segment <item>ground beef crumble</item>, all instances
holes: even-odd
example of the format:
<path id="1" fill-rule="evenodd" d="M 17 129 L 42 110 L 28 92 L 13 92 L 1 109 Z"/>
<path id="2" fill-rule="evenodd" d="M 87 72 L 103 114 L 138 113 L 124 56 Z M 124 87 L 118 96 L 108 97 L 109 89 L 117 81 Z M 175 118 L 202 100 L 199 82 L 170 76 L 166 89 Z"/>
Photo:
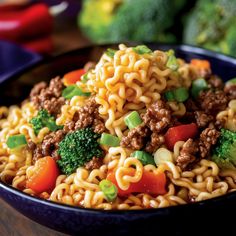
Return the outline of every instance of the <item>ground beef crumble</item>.
<path id="1" fill-rule="evenodd" d="M 99 104 L 97 104 L 94 98 L 95 97 L 91 97 L 86 103 L 85 106 L 79 108 L 75 113 L 72 120 L 65 123 L 64 127 L 64 131 L 67 133 L 79 129 L 85 128 L 89 126 L 93 126 L 94 132 L 98 133 L 102 133 L 105 131 L 105 127 L 103 119 L 99 116 L 98 108 Z"/>
<path id="2" fill-rule="evenodd" d="M 193 163 L 196 159 L 196 155 L 199 150 L 198 143 L 192 139 L 188 139 L 184 144 L 182 148 L 178 157 L 176 158 L 176 162 L 179 167 L 184 170 L 185 169 L 187 168 L 189 164 Z"/>
<path id="3" fill-rule="evenodd" d="M 205 158 L 209 153 L 212 146 L 216 144 L 217 140 L 221 133 L 214 128 L 206 128 L 201 132 L 199 140 L 199 146 L 200 156 L 201 158 Z"/>
<path id="4" fill-rule="evenodd" d="M 49 113 L 55 116 L 56 116 L 60 113 L 61 107 L 61 106 L 65 104 L 65 100 L 61 95 L 64 88 L 64 85 L 61 78 L 57 77 L 53 79 L 50 82 L 49 86 L 44 82 L 35 85 L 30 94 L 30 99 L 39 111 L 41 109 L 46 109 Z"/>
<path id="5" fill-rule="evenodd" d="M 60 159 L 60 157 L 57 152 L 57 149 L 58 151 L 60 141 L 64 138 L 65 134 L 63 130 L 57 130 L 59 131 L 52 132 L 46 135 L 43 140 L 42 143 L 36 145 L 36 144 L 31 141 L 28 143 L 28 147 L 33 153 L 33 162 L 37 161 L 38 159 L 46 156 L 50 156 L 54 158 L 56 160 Z"/>
<path id="6" fill-rule="evenodd" d="M 199 104 L 203 111 L 209 114 L 215 115 L 216 113 L 225 109 L 226 109 L 228 102 L 228 98 L 225 93 L 221 90 L 215 90 L 217 91 L 210 90 L 206 90 L 208 91 L 202 91 L 199 96 L 198 101 Z"/>

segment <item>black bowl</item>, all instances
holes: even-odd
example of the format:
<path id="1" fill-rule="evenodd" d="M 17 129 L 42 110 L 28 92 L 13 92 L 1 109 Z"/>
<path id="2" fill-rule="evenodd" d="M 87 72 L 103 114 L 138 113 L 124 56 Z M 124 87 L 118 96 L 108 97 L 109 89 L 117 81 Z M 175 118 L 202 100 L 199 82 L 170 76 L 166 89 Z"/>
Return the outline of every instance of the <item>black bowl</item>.
<path id="1" fill-rule="evenodd" d="M 56 203 L 32 197 L 1 182 L 0 183 L 0 197 L 21 213 L 33 220 L 41 224 L 62 232 L 75 235 L 119 235 L 123 234 L 140 235 L 178 235 L 189 234 L 193 235 L 198 234 L 204 235 L 207 233 L 234 233 L 234 217 L 232 217 L 236 209 L 236 193 L 232 193 L 212 199 L 186 205 L 176 206 L 166 208 L 130 211 L 125 210 L 119 211 L 108 211 L 79 208 Z M 39 63 L 30 69 L 28 69 L 21 75 L 18 74 L 10 78 L 4 84 L 0 86 L 0 105 L 6 104 L 19 103 L 26 97 L 32 85 L 42 80 L 50 80 L 53 76 L 62 75 L 71 70 L 82 67 L 88 60 L 97 60 L 103 51 L 108 46 L 97 46 L 75 50 L 44 62 Z M 210 61 L 214 73 L 220 76 L 225 80 L 236 77 L 236 59 L 220 54 L 208 51 L 203 49 L 185 45 L 171 45 L 149 44 L 149 48 L 165 50 L 172 48 L 176 51 L 177 56 L 182 58 L 188 61 L 192 58 L 202 58 Z"/>

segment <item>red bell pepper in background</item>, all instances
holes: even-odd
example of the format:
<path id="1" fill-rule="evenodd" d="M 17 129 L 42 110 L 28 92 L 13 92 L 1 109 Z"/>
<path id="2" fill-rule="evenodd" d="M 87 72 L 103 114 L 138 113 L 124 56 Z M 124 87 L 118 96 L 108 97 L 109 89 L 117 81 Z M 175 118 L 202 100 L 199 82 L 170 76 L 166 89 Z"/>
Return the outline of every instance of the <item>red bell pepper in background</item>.
<path id="1" fill-rule="evenodd" d="M 80 77 L 86 73 L 87 72 L 83 69 L 80 69 L 76 70 L 69 72 L 63 76 L 64 82 L 66 86 L 68 85 L 72 85 L 74 84 L 82 78 Z"/>
<path id="2" fill-rule="evenodd" d="M 115 184 L 118 190 L 118 195 L 122 197 L 132 193 L 147 193 L 155 195 L 161 194 L 165 194 L 166 192 L 165 185 L 166 187 L 166 176 L 164 172 L 157 174 L 148 171 L 144 171 L 142 176 L 139 182 L 135 183 L 131 183 L 128 189 L 127 190 L 123 190 L 119 188 L 117 181 L 115 177 L 115 172 L 112 172 L 108 174 L 107 179 L 111 181 L 114 185 Z"/>
<path id="3" fill-rule="evenodd" d="M 47 36 L 26 42 L 22 42 L 21 45 L 28 49 L 32 51 L 38 52 L 42 54 L 46 54 L 51 52 L 53 49 L 53 42 L 51 36 Z"/>
<path id="4" fill-rule="evenodd" d="M 187 141 L 187 139 L 192 138 L 194 138 L 198 133 L 198 128 L 196 124 L 194 123 L 190 123 L 192 124 L 181 125 L 169 128 L 167 132 L 164 137 L 165 137 L 165 143 L 168 148 L 168 149 L 173 150 L 174 146 L 177 141 Z"/>
<path id="5" fill-rule="evenodd" d="M 36 4 L 18 5 L 6 5 L 0 6 L 0 39 L 8 40 L 14 42 L 24 45 L 28 46 L 28 48 L 41 53 L 50 52 L 52 49 L 52 41 L 49 35 L 51 34 L 53 26 L 53 19 L 49 12 L 47 5 L 42 3 L 34 3 Z"/>

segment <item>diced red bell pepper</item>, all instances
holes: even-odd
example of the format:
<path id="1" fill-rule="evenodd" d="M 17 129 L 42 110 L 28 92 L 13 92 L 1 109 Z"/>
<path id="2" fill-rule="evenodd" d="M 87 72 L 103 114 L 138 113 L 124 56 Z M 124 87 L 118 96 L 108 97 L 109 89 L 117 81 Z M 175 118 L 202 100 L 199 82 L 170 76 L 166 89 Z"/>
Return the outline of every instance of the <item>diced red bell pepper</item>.
<path id="1" fill-rule="evenodd" d="M 69 72 L 66 74 L 65 73 L 63 80 L 64 78 L 64 84 L 67 85 L 72 85 L 74 84 L 82 78 L 80 77 L 86 73 L 87 72 L 83 69 L 80 69 L 76 70 Z"/>
<path id="2" fill-rule="evenodd" d="M 131 183 L 128 189 L 127 190 L 123 190 L 119 187 L 115 176 L 115 172 L 112 172 L 108 174 L 107 179 L 117 186 L 118 190 L 118 195 L 122 197 L 132 193 L 146 193 L 155 195 L 164 194 L 166 193 L 165 184 L 166 186 L 166 176 L 164 172 L 157 174 L 148 171 L 144 171 L 142 177 L 139 182 L 135 183 Z M 134 174 L 135 170 L 134 170 L 132 174 Z"/>
<path id="3" fill-rule="evenodd" d="M 175 143 L 179 141 L 186 141 L 190 138 L 195 138 L 198 133 L 198 128 L 196 124 L 194 123 L 190 123 L 192 124 L 181 125 L 169 128 L 167 132 L 164 137 L 165 137 L 165 143 L 168 148 L 168 149 L 173 150 Z"/>

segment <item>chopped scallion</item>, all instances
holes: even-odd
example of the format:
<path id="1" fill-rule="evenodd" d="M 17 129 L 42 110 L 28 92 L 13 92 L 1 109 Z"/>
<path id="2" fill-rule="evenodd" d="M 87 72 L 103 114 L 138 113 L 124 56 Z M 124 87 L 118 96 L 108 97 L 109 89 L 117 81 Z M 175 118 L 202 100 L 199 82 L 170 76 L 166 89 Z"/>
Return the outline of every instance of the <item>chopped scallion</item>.
<path id="1" fill-rule="evenodd" d="M 112 147 L 116 147 L 120 145 L 120 139 L 117 137 L 110 134 L 104 133 L 102 133 L 100 141 L 100 144 Z"/>
<path id="2" fill-rule="evenodd" d="M 172 101 L 183 102 L 187 100 L 189 96 L 189 94 L 188 89 L 184 87 L 179 87 L 181 88 L 178 88 L 171 90 L 165 92 L 164 94 L 164 98 L 168 101 Z"/>
<path id="3" fill-rule="evenodd" d="M 126 116 L 124 120 L 126 125 L 127 125 L 129 129 L 132 129 L 136 127 L 142 123 L 142 120 L 138 112 L 136 111 L 131 112 L 128 116 Z"/>
<path id="4" fill-rule="evenodd" d="M 88 73 L 84 73 L 86 74 L 82 75 L 81 80 L 81 82 L 85 84 L 89 79 L 88 77 Z"/>
<path id="5" fill-rule="evenodd" d="M 106 52 L 105 51 L 106 55 L 107 55 L 112 58 L 113 58 L 117 50 L 111 49 L 112 48 L 108 48 Z"/>
<path id="6" fill-rule="evenodd" d="M 164 94 L 164 98 L 168 101 L 175 101 L 175 97 L 173 91 L 169 90 L 170 91 L 166 91 Z"/>
<path id="7" fill-rule="evenodd" d="M 208 89 L 208 85 L 205 79 L 201 78 L 200 78 L 198 79 L 197 79 L 192 82 L 191 93 L 191 94 L 195 100 L 198 97 L 201 91 Z"/>
<path id="8" fill-rule="evenodd" d="M 176 71 L 179 67 L 179 65 L 176 56 L 175 58 L 174 51 L 172 50 L 170 50 L 167 52 L 168 58 L 166 65 L 167 67 L 174 71 Z"/>
<path id="9" fill-rule="evenodd" d="M 133 51 L 137 53 L 138 54 L 142 54 L 140 55 L 144 54 L 148 54 L 152 53 L 152 50 L 145 45 L 138 45 L 140 46 L 133 47 Z"/>
<path id="10" fill-rule="evenodd" d="M 101 189 L 104 194 L 106 199 L 107 199 L 107 201 L 111 202 L 116 199 L 118 190 L 117 189 L 117 188 L 111 181 L 107 180 L 103 179 L 105 180 L 102 180 L 99 184 L 100 189 Z"/>
<path id="11" fill-rule="evenodd" d="M 75 96 L 83 96 L 88 97 L 92 94 L 89 92 L 84 92 L 80 89 L 82 88 L 80 88 L 75 85 L 72 85 L 67 87 L 63 90 L 62 95 L 63 97 L 67 99 L 70 99 Z"/>
<path id="12" fill-rule="evenodd" d="M 9 148 L 12 149 L 18 148 L 27 144 L 27 142 L 25 136 L 26 135 L 20 134 L 18 135 L 10 136 L 7 141 L 6 143 Z"/>
<path id="13" fill-rule="evenodd" d="M 154 157 L 150 154 L 144 151 L 136 151 L 132 153 L 131 156 L 137 158 L 143 165 L 147 165 L 150 164 L 155 166 L 155 164 Z"/>
<path id="14" fill-rule="evenodd" d="M 184 87 L 179 87 L 181 88 L 178 88 L 173 91 L 175 99 L 177 102 L 183 102 L 187 100 L 189 96 L 188 89 Z"/>

